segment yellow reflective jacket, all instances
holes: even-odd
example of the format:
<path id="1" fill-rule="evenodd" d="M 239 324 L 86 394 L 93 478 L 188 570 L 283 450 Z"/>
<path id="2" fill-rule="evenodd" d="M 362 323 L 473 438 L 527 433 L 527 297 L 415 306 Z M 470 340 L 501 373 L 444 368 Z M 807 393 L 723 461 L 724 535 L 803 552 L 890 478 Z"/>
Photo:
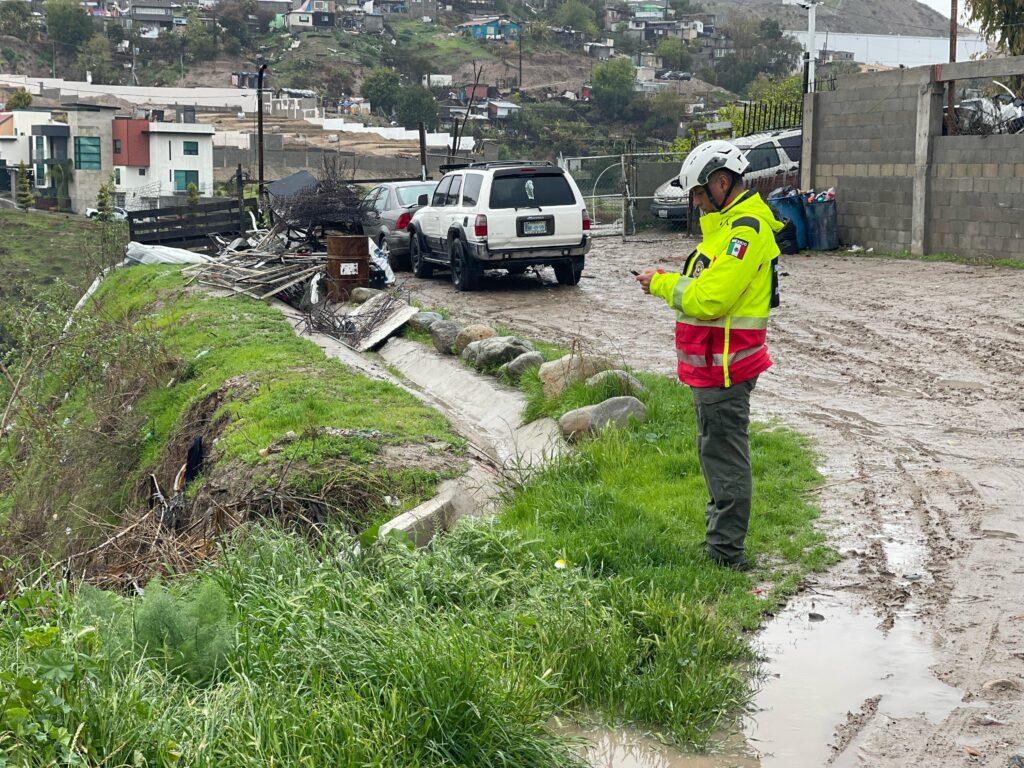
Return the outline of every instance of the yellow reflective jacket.
<path id="1" fill-rule="evenodd" d="M 676 339 L 679 379 L 689 385 L 699 387 L 727 387 L 758 375 L 771 365 L 766 345 L 766 332 L 773 288 L 773 275 L 780 252 L 773 235 L 783 227 L 757 193 L 747 190 L 721 211 L 700 217 L 702 240 L 686 260 L 682 273 L 660 273 L 652 276 L 650 294 L 660 297 L 677 312 Z"/>

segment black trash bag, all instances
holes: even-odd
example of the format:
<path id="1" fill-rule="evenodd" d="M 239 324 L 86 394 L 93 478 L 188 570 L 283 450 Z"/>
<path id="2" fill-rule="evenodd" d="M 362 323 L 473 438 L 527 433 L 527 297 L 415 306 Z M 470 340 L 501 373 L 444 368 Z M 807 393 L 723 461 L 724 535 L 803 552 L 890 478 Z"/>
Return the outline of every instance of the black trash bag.
<path id="1" fill-rule="evenodd" d="M 790 255 L 798 253 L 800 249 L 799 246 L 797 232 L 795 224 L 788 218 L 782 219 L 783 227 L 779 232 L 775 234 L 775 240 L 782 254 Z"/>

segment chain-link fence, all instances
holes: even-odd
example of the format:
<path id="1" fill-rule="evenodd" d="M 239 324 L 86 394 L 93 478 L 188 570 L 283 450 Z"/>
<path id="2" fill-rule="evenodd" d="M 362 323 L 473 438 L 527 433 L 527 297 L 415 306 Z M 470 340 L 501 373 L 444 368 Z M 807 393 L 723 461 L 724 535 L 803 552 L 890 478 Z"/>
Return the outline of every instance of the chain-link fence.
<path id="1" fill-rule="evenodd" d="M 675 233 L 698 231 L 697 212 L 691 208 L 689 195 L 670 183 L 678 177 L 684 154 L 675 152 L 660 152 L 561 158 L 560 163 L 576 180 L 590 213 L 594 236 L 618 236 L 628 239 L 655 239 Z M 765 195 L 776 187 L 799 183 L 799 162 L 791 157 L 777 138 L 768 138 L 745 149 L 752 170 L 745 181 L 748 186 Z"/>

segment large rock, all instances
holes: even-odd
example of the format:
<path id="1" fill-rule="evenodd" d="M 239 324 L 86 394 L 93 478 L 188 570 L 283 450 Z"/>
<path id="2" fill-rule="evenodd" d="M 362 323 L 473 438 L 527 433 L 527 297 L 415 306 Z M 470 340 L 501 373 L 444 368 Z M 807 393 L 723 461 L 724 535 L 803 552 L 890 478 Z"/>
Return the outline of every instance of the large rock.
<path id="1" fill-rule="evenodd" d="M 545 363 L 544 358 L 541 353 L 533 351 L 522 354 L 501 366 L 498 371 L 499 375 L 504 375 L 514 382 L 518 382 L 527 371 L 539 367 Z"/>
<path id="2" fill-rule="evenodd" d="M 455 354 L 461 355 L 468 345 L 474 342 L 493 337 L 497 335 L 495 331 L 489 326 L 482 324 L 472 324 L 461 330 L 456 337 L 454 346 Z"/>
<path id="3" fill-rule="evenodd" d="M 409 325 L 416 330 L 425 331 L 429 331 L 434 323 L 443 319 L 441 315 L 435 312 L 429 311 L 420 311 L 409 321 Z"/>
<path id="4" fill-rule="evenodd" d="M 629 396 L 611 398 L 595 405 L 587 406 L 567 412 L 559 419 L 559 426 L 567 439 L 576 439 L 585 435 L 597 433 L 606 426 L 626 427 L 631 419 L 640 422 L 646 421 L 647 415 L 646 407 L 640 400 Z"/>
<path id="5" fill-rule="evenodd" d="M 586 380 L 586 386 L 592 388 L 604 387 L 609 382 L 614 382 L 616 391 L 623 395 L 633 395 L 645 392 L 646 389 L 640 381 L 628 372 L 620 369 L 610 369 L 599 373 Z"/>
<path id="6" fill-rule="evenodd" d="M 356 287 L 350 292 L 349 301 L 355 304 L 360 304 L 364 303 L 382 292 L 381 290 L 367 287 Z"/>
<path id="7" fill-rule="evenodd" d="M 458 324 L 452 321 L 444 320 L 434 321 L 430 328 L 430 334 L 434 345 L 437 350 L 445 354 L 454 354 L 454 346 L 456 338 L 460 332 L 460 328 Z"/>
<path id="8" fill-rule="evenodd" d="M 605 358 L 577 353 L 570 353 L 557 360 L 545 363 L 540 367 L 539 374 L 542 383 L 545 396 L 554 397 L 562 393 L 570 384 L 588 379 L 601 372 L 615 367 L 613 363 Z"/>
<path id="9" fill-rule="evenodd" d="M 531 343 L 511 336 L 492 337 L 472 342 L 465 348 L 462 354 L 462 359 L 472 364 L 479 370 L 493 370 L 510 361 L 532 351 L 533 347 Z"/>

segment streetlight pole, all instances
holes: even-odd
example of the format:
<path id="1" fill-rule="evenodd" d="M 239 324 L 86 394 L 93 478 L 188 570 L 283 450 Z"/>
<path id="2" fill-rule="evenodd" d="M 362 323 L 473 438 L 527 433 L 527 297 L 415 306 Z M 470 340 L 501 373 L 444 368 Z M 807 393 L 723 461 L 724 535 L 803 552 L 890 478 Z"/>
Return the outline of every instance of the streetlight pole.
<path id="1" fill-rule="evenodd" d="M 267 63 L 262 63 L 259 68 L 257 78 L 257 93 L 258 97 L 257 114 L 258 170 L 258 193 L 261 204 L 264 196 L 264 125 L 263 114 L 264 110 L 263 97 L 263 89 L 265 72 L 267 68 Z"/>
<path id="2" fill-rule="evenodd" d="M 956 62 L 957 58 L 958 9 L 958 0 L 951 0 L 950 29 L 949 62 Z M 955 95 L 956 85 L 954 81 L 946 82 L 947 94 L 947 121 L 948 131 L 950 135 L 957 133 L 957 123 L 955 111 Z"/>
<path id="3" fill-rule="evenodd" d="M 816 9 L 822 0 L 784 0 L 785 5 L 796 5 L 808 11 L 808 37 L 804 55 L 804 93 L 811 93 L 815 91 L 816 38 Z"/>

